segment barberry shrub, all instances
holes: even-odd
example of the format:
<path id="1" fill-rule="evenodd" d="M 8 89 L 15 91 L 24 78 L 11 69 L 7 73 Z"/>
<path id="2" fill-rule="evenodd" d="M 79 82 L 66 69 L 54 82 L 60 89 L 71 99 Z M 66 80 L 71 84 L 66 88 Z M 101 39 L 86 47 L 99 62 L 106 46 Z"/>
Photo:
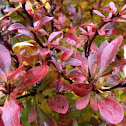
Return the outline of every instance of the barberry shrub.
<path id="1" fill-rule="evenodd" d="M 126 52 L 125 39 L 126 6 L 125 2 L 115 0 L 115 3 L 110 1 L 96 1 L 94 2 L 89 0 L 85 1 L 53 0 L 5 0 L 1 10 L 0 27 L 0 126 L 82 126 L 91 125 L 95 126 L 102 125 L 117 125 L 126 126 L 126 92 L 126 74 L 125 70 L 126 60 L 126 54 L 122 54 Z"/>

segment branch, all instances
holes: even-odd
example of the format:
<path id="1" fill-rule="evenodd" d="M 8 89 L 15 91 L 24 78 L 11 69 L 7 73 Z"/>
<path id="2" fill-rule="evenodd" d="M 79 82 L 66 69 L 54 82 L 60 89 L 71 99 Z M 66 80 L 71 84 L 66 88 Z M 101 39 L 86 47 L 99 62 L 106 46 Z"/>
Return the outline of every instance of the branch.
<path id="1" fill-rule="evenodd" d="M 27 3 L 23 3 L 22 6 L 24 12 L 30 21 L 31 27 L 35 28 L 34 27 L 33 22 L 33 18 L 27 11 L 25 7 L 25 4 Z M 32 30 L 33 37 L 34 35 L 34 40 L 43 48 L 44 48 L 43 44 L 42 44 L 34 32 Z"/>
<path id="2" fill-rule="evenodd" d="M 50 11 L 50 16 L 53 17 L 53 13 L 55 9 L 55 5 L 53 4 L 53 0 L 50 0 L 50 6 L 51 4 Z M 54 30 L 54 23 L 52 19 L 51 24 L 51 34 Z"/>
<path id="3" fill-rule="evenodd" d="M 126 87 L 126 82 L 125 84 L 119 83 L 119 84 L 115 86 L 108 89 L 100 89 L 103 91 L 111 91 L 117 88 L 122 88 Z"/>
<path id="4" fill-rule="evenodd" d="M 25 97 L 31 96 L 35 96 L 36 92 L 31 92 L 31 93 L 17 97 L 16 99 L 27 98 Z"/>

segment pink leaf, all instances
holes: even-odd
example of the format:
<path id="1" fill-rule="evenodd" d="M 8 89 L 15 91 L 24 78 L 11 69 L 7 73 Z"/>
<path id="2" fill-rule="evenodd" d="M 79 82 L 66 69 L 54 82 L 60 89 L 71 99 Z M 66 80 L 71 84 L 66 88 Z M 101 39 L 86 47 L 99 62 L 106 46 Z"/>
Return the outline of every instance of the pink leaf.
<path id="1" fill-rule="evenodd" d="M 43 56 L 47 55 L 49 52 L 49 48 L 40 48 L 42 47 L 38 48 L 40 54 Z"/>
<path id="2" fill-rule="evenodd" d="M 2 119 L 5 126 L 23 126 L 20 124 L 19 113 L 21 112 L 21 108 L 18 104 L 18 101 L 15 99 L 10 99 L 8 103 L 8 104 L 3 107 L 0 107 L 0 109 L 2 112 Z"/>
<path id="3" fill-rule="evenodd" d="M 88 58 L 88 65 L 92 75 L 94 75 L 96 71 L 97 67 L 97 57 L 96 52 L 91 52 Z"/>
<path id="4" fill-rule="evenodd" d="M 53 17 L 46 16 L 44 17 L 43 17 L 41 21 L 41 25 L 44 25 L 48 22 L 54 19 L 53 18 Z"/>
<path id="5" fill-rule="evenodd" d="M 85 30 L 81 27 L 78 28 L 80 29 L 82 34 L 86 34 L 87 36 L 87 31 Z"/>
<path id="6" fill-rule="evenodd" d="M 18 33 L 21 33 L 19 34 L 27 36 L 31 38 L 33 37 L 31 33 L 27 30 L 23 29 L 18 29 Z"/>
<path id="7" fill-rule="evenodd" d="M 66 61 L 69 57 L 70 59 L 70 57 L 73 53 L 73 49 L 69 49 L 67 50 L 62 54 L 61 59 L 62 61 Z"/>
<path id="8" fill-rule="evenodd" d="M 117 9 L 115 6 L 115 3 L 114 2 L 110 2 L 110 4 L 109 5 L 113 12 L 116 13 Z"/>
<path id="9" fill-rule="evenodd" d="M 97 52 L 98 48 L 96 44 L 92 43 L 91 46 L 91 51 L 93 51 Z"/>
<path id="10" fill-rule="evenodd" d="M 54 41 L 48 44 L 49 45 L 59 45 L 59 41 Z"/>
<path id="11" fill-rule="evenodd" d="M 43 35 L 48 35 L 48 33 L 43 29 L 39 29 L 39 32 Z"/>
<path id="12" fill-rule="evenodd" d="M 52 32 L 49 37 L 48 39 L 48 43 L 52 42 L 53 39 L 57 36 L 63 32 L 61 31 L 57 31 L 59 32 Z"/>
<path id="13" fill-rule="evenodd" d="M 100 111 L 101 116 L 108 122 L 113 124 L 117 124 L 121 122 L 123 120 L 124 114 L 123 108 L 121 106 L 116 100 L 108 98 L 104 98 L 106 99 L 98 99 L 98 107 Z"/>
<path id="14" fill-rule="evenodd" d="M 93 10 L 94 13 L 102 17 L 105 17 L 102 13 L 97 10 Z"/>
<path id="15" fill-rule="evenodd" d="M 97 53 L 98 62 L 98 66 L 101 60 L 101 55 L 103 50 L 108 44 L 107 40 L 106 42 L 105 40 L 100 46 Z"/>
<path id="16" fill-rule="evenodd" d="M 62 46 L 58 46 L 54 47 L 56 48 L 63 52 L 69 50 L 69 48 Z"/>
<path id="17" fill-rule="evenodd" d="M 49 98 L 48 100 L 48 103 L 50 107 L 50 108 L 59 113 L 65 114 L 68 110 L 69 106 L 67 99 L 63 96 L 62 95 L 58 95 L 53 98 Z"/>
<path id="18" fill-rule="evenodd" d="M 90 94 L 87 95 L 83 97 L 79 97 L 76 101 L 76 109 L 80 110 L 83 109 L 88 105 L 90 97 Z"/>
<path id="19" fill-rule="evenodd" d="M 92 86 L 89 84 L 85 84 L 81 83 L 79 84 L 71 84 L 71 88 L 73 92 L 77 95 L 81 97 L 88 95 L 91 91 Z"/>
<path id="20" fill-rule="evenodd" d="M 99 110 L 98 109 L 97 101 L 96 100 L 94 96 L 92 95 L 91 94 L 90 104 L 91 108 L 95 111 Z"/>
<path id="21" fill-rule="evenodd" d="M 57 70 L 61 73 L 62 71 L 62 65 L 58 62 L 54 60 L 51 60 L 52 63 L 56 66 Z"/>
<path id="22" fill-rule="evenodd" d="M 85 58 L 85 54 L 78 51 L 75 52 L 75 57 L 82 62 L 82 66 L 84 70 L 81 70 L 84 71 L 85 70 L 88 74 L 88 61 L 86 57 Z"/>
<path id="23" fill-rule="evenodd" d="M 113 58 L 114 58 L 119 47 L 123 39 L 122 35 L 121 37 L 120 35 L 119 37 L 115 39 L 105 47 L 101 55 L 101 61 L 100 66 L 99 75 L 104 71 L 111 62 Z"/>
<path id="24" fill-rule="evenodd" d="M 122 18 L 126 18 L 126 15 L 121 15 Z"/>
<path id="25" fill-rule="evenodd" d="M 29 86 L 34 84 L 35 83 L 36 83 L 42 79 L 46 74 L 48 71 L 49 67 L 46 65 L 41 65 L 39 66 L 38 66 L 27 71 L 27 73 L 25 75 L 25 81 L 21 84 L 19 85 L 19 89 L 23 89 Z"/>
<path id="26" fill-rule="evenodd" d="M 11 7 L 6 9 L 5 8 L 4 12 L 8 13 L 11 12 L 19 10 L 18 9 Z"/>
<path id="27" fill-rule="evenodd" d="M 120 12 L 124 11 L 126 8 L 126 3 L 121 10 Z"/>
<path id="28" fill-rule="evenodd" d="M 11 59 L 9 51 L 2 45 L 0 43 L 0 67 L 6 75 L 8 75 L 10 70 L 11 63 Z"/>
<path id="29" fill-rule="evenodd" d="M 79 60 L 74 58 L 73 58 L 69 59 L 69 60 L 65 62 L 65 64 L 75 66 L 79 66 L 83 63 Z"/>
<path id="30" fill-rule="evenodd" d="M 76 35 L 77 34 L 72 33 L 68 33 L 65 37 L 67 43 L 71 45 L 76 45 L 78 41 L 78 39 Z"/>
<path id="31" fill-rule="evenodd" d="M 126 20 L 122 19 L 119 19 L 114 21 L 121 22 L 126 22 Z"/>
<path id="32" fill-rule="evenodd" d="M 13 24 L 6 30 L 10 31 L 19 29 L 23 29 L 28 30 L 25 26 L 19 23 L 15 23 Z"/>

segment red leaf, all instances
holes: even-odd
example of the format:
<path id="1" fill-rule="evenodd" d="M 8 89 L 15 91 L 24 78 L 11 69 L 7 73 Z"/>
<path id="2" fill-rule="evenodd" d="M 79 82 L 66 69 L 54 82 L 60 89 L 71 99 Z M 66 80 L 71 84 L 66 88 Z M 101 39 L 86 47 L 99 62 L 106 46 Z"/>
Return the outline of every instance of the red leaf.
<path id="1" fill-rule="evenodd" d="M 76 28 L 74 27 L 70 29 L 69 29 L 68 33 L 72 33 L 75 32 Z"/>
<path id="2" fill-rule="evenodd" d="M 3 107 L 0 107 L 0 109 L 2 112 L 2 119 L 4 123 L 5 126 L 22 126 L 20 123 L 19 114 L 21 111 L 21 109 L 19 105 L 18 106 L 18 101 L 15 99 L 10 99 L 8 103 L 8 104 Z"/>
<path id="3" fill-rule="evenodd" d="M 52 32 L 49 37 L 48 39 L 48 43 L 52 42 L 53 39 L 57 36 L 63 32 L 61 31 L 57 31 L 59 32 Z"/>
<path id="4" fill-rule="evenodd" d="M 108 122 L 113 124 L 117 124 L 121 122 L 123 120 L 124 114 L 123 108 L 121 106 L 116 100 L 108 98 L 104 98 L 106 99 L 98 99 L 98 107 L 100 111 L 101 116 Z"/>
<path id="5" fill-rule="evenodd" d="M 53 18 L 53 17 L 46 16 L 44 17 L 43 17 L 41 21 L 41 25 L 44 25 L 48 22 L 54 19 Z"/>
<path id="6" fill-rule="evenodd" d="M 28 30 L 25 26 L 19 23 L 15 23 L 13 24 L 6 30 L 10 31 L 19 29 L 23 29 Z"/>
<path id="7" fill-rule="evenodd" d="M 8 76 L 7 75 L 7 80 L 9 80 L 13 78 L 24 66 L 25 65 L 21 65 L 18 69 L 13 72 Z"/>
<path id="8" fill-rule="evenodd" d="M 72 33 L 68 33 L 65 37 L 67 43 L 71 45 L 76 45 L 78 41 L 78 39 L 76 35 L 77 34 Z"/>
<path id="9" fill-rule="evenodd" d="M 54 86 L 58 91 L 59 92 L 65 91 L 67 88 L 67 86 L 64 80 L 59 79 L 55 81 Z"/>
<path id="10" fill-rule="evenodd" d="M 0 125 L 3 126 L 4 126 L 3 120 L 2 120 L 0 116 Z"/>
<path id="11" fill-rule="evenodd" d="M 62 54 L 61 59 L 62 61 L 66 61 L 69 57 L 70 59 L 70 57 L 73 53 L 73 49 L 69 49 L 67 50 Z"/>
<path id="12" fill-rule="evenodd" d="M 102 17 L 105 17 L 102 13 L 97 10 L 93 10 L 94 13 Z"/>
<path id="13" fill-rule="evenodd" d="M 114 58 L 119 47 L 123 39 L 122 35 L 121 37 L 120 35 L 119 37 L 115 39 L 105 47 L 101 55 L 101 60 L 99 74 L 100 76 L 101 74 L 111 62 L 113 58 Z"/>
<path id="14" fill-rule="evenodd" d="M 41 109 L 40 111 L 40 107 L 37 112 L 37 126 L 56 126 L 56 124 L 52 118 L 48 115 L 46 115 Z"/>
<path id="15" fill-rule="evenodd" d="M 82 82 L 86 80 L 88 78 L 85 77 L 80 73 L 76 71 L 72 71 L 67 77 L 67 78 L 71 78 L 74 79 L 75 82 Z"/>
<path id="16" fill-rule="evenodd" d="M 3 73 L 4 71 L 6 75 L 8 75 L 10 70 L 11 63 L 11 59 L 9 51 L 2 45 L 0 43 L 0 67 L 3 71 Z"/>
<path id="17" fill-rule="evenodd" d="M 79 60 L 74 58 L 73 58 L 69 59 L 69 60 L 65 62 L 65 64 L 75 66 L 79 66 L 83 63 Z"/>
<path id="18" fill-rule="evenodd" d="M 48 100 L 48 103 L 50 107 L 50 108 L 59 113 L 65 114 L 68 110 L 69 106 L 67 99 L 63 96 L 62 95 L 58 95 L 53 98 L 49 98 Z"/>
<path id="19" fill-rule="evenodd" d="M 88 105 L 90 97 L 90 94 L 87 95 L 83 97 L 79 97 L 76 101 L 76 109 L 80 110 L 83 109 Z"/>
<path id="20" fill-rule="evenodd" d="M 38 66 L 27 71 L 27 73 L 25 75 L 25 81 L 21 84 L 19 85 L 19 89 L 22 89 L 23 87 L 23 89 L 29 86 L 34 84 L 35 83 L 36 83 L 42 79 L 46 74 L 48 71 L 49 67 L 46 65 L 41 65 L 39 66 Z"/>
<path id="21" fill-rule="evenodd" d="M 25 1 L 23 0 L 13 0 L 14 3 L 19 2 L 23 3 Z"/>
<path id="22" fill-rule="evenodd" d="M 91 108 L 95 111 L 99 110 L 98 109 L 97 101 L 96 100 L 94 96 L 92 95 L 91 94 L 90 104 Z"/>
<path id="23" fill-rule="evenodd" d="M 88 95 L 91 91 L 92 86 L 89 84 L 84 84 L 80 83 L 82 84 L 71 84 L 72 91 L 77 95 L 81 97 Z"/>

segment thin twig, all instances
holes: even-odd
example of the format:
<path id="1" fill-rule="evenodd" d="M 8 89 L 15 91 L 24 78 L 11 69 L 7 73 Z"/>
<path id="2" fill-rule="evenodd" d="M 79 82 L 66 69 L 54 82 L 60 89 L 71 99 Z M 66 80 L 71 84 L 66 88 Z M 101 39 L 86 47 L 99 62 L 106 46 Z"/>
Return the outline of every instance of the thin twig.
<path id="1" fill-rule="evenodd" d="M 27 11 L 25 7 L 25 4 L 27 3 L 23 3 L 22 6 L 24 12 L 30 21 L 31 28 L 32 26 L 34 28 L 33 22 L 33 18 Z M 31 31 L 34 37 L 34 40 L 43 48 L 44 48 L 43 44 L 42 44 L 36 35 L 33 31 Z"/>
<path id="2" fill-rule="evenodd" d="M 50 6 L 51 4 L 50 11 L 50 16 L 53 17 L 53 14 L 55 9 L 55 5 L 53 4 L 53 0 L 50 0 Z M 51 34 L 54 30 L 54 21 L 52 19 L 51 24 Z"/>

